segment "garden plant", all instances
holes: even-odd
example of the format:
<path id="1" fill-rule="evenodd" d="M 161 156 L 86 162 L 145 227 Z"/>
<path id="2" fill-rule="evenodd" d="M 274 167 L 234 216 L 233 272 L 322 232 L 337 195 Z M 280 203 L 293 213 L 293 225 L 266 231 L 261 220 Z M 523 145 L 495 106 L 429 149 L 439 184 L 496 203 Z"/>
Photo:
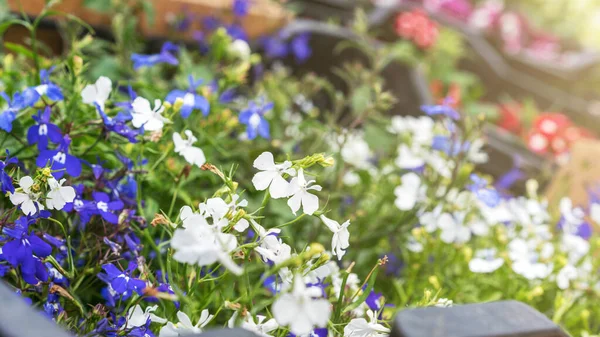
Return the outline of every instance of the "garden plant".
<path id="1" fill-rule="evenodd" d="M 253 52 L 237 24 L 220 24 L 213 18 L 204 18 L 207 29 L 192 46 L 166 41 L 156 54 L 142 54 L 132 36 L 136 23 L 127 21 L 127 6 L 115 9 L 113 43 L 94 38 L 90 27 L 70 15 L 64 23 L 68 49 L 54 57 L 35 33 L 42 18 L 65 15 L 49 7 L 35 20 L 5 17 L 1 30 L 20 24 L 31 34 L 27 46 L 5 43 L 0 78 L 3 106 L 0 113 L 0 185 L 1 233 L 0 275 L 21 297 L 63 327 L 80 336 L 178 336 L 221 327 L 242 327 L 263 336 L 387 336 L 394 313 L 407 307 L 436 306 L 514 299 L 530 304 L 575 336 L 590 336 L 600 331 L 598 263 L 593 257 L 600 243 L 592 228 L 600 221 L 600 192 L 590 188 L 590 205 L 574 205 L 565 197 L 556 208 L 549 208 L 535 179 L 526 181 L 526 196 L 512 196 L 496 190 L 492 179 L 476 171 L 475 166 L 489 159 L 483 150 L 485 114 L 461 112 L 451 96 L 408 116 L 391 116 L 394 95 L 386 91 L 381 72 L 389 62 L 430 60 L 428 71 L 449 83 L 452 78 L 445 52 L 457 46 L 448 31 L 426 37 L 400 26 L 404 35 L 415 36 L 416 44 L 408 40 L 373 48 L 360 13 L 352 26 L 359 39 L 338 48 L 358 48 L 368 55 L 369 63 L 342 62 L 335 71 L 345 82 L 345 91 L 313 73 L 293 77 L 292 69 L 277 60 L 285 57 L 301 63 L 311 57 L 310 35 L 299 35 L 289 40 L 276 35 L 261 40 L 261 54 Z M 234 14 L 242 18 L 247 10 L 245 1 L 235 1 Z"/>

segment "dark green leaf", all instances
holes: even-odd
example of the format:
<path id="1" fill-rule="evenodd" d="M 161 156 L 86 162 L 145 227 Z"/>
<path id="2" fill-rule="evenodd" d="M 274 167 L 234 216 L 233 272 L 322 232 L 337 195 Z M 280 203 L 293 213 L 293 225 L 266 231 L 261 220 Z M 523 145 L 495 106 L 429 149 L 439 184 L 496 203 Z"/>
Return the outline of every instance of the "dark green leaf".
<path id="1" fill-rule="evenodd" d="M 22 45 L 8 42 L 4 43 L 5 48 L 18 54 L 23 55 L 29 58 L 34 59 L 35 57 L 33 52 L 29 49 Z"/>

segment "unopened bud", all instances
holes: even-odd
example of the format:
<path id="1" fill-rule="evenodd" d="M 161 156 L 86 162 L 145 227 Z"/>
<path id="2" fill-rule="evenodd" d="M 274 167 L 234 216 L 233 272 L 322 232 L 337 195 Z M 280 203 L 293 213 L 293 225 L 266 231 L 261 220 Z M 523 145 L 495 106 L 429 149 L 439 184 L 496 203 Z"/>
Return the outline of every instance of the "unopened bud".
<path id="1" fill-rule="evenodd" d="M 159 225 L 166 225 L 170 224 L 170 222 L 163 214 L 157 213 L 154 217 L 150 224 L 154 227 L 155 227 Z"/>
<path id="2" fill-rule="evenodd" d="M 438 276 L 433 275 L 428 278 L 429 283 L 436 289 L 436 290 L 441 288 L 441 286 L 437 277 Z"/>
<path id="3" fill-rule="evenodd" d="M 75 76 L 80 74 L 83 67 L 83 60 L 79 55 L 78 57 L 77 55 L 73 57 L 73 64 Z"/>
<path id="4" fill-rule="evenodd" d="M 471 247 L 464 247 L 462 251 L 466 261 L 470 261 L 473 255 L 473 251 Z"/>
<path id="5" fill-rule="evenodd" d="M 317 255 L 323 253 L 325 250 L 324 246 L 322 244 L 318 243 L 312 243 L 309 247 L 308 253 L 310 257 L 311 256 Z"/>
<path id="6" fill-rule="evenodd" d="M 181 109 L 184 103 L 184 102 L 183 98 L 179 97 L 178 97 L 173 104 L 173 108 L 174 112 L 179 112 Z M 166 103 L 168 103 L 167 101 Z"/>
<path id="7" fill-rule="evenodd" d="M 51 177 L 52 176 L 51 169 L 48 167 L 46 167 L 41 170 L 43 176 L 47 177 Z"/>

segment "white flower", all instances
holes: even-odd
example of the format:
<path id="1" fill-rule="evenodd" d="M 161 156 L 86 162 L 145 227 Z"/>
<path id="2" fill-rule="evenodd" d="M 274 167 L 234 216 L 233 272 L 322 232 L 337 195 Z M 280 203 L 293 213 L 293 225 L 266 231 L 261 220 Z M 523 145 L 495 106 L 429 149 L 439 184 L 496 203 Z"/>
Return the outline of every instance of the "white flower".
<path id="1" fill-rule="evenodd" d="M 468 241 L 471 237 L 471 232 L 469 228 L 464 225 L 464 213 L 455 213 L 454 216 L 447 213 L 442 213 L 437 222 L 437 226 L 441 231 L 440 238 L 443 242 L 448 243 L 464 243 Z"/>
<path id="2" fill-rule="evenodd" d="M 472 142 L 468 149 L 467 154 L 467 159 L 473 163 L 478 164 L 486 163 L 489 158 L 487 153 L 482 150 L 484 142 L 480 137 Z"/>
<path id="3" fill-rule="evenodd" d="M 361 180 L 360 177 L 356 172 L 353 171 L 349 171 L 345 173 L 342 180 L 345 185 L 348 186 L 355 186 L 360 183 Z"/>
<path id="4" fill-rule="evenodd" d="M 83 103 L 88 104 L 98 104 L 104 111 L 104 105 L 110 94 L 112 90 L 112 82 L 109 78 L 104 76 L 100 76 L 94 84 L 89 84 L 85 86 L 81 93 Z"/>
<path id="5" fill-rule="evenodd" d="M 425 164 L 425 160 L 421 157 L 414 151 L 405 144 L 401 144 L 398 149 L 398 156 L 395 161 L 395 163 L 399 168 L 404 169 L 414 169 L 422 166 Z"/>
<path id="6" fill-rule="evenodd" d="M 281 239 L 274 235 L 262 235 L 258 234 L 262 238 L 260 246 L 255 248 L 255 249 L 262 257 L 265 261 L 269 260 L 276 264 L 276 265 L 285 261 L 291 258 L 291 247 L 283 242 Z"/>
<path id="7" fill-rule="evenodd" d="M 60 182 L 53 178 L 48 178 L 48 184 L 51 190 L 48 192 L 46 200 L 46 206 L 50 209 L 54 209 L 59 210 L 63 209 L 66 203 L 73 202 L 76 196 L 75 189 L 70 186 L 62 186 L 66 179 L 61 179 Z"/>
<path id="8" fill-rule="evenodd" d="M 514 272 L 530 280 L 537 279 L 544 279 L 552 273 L 553 265 L 549 263 L 544 263 L 539 260 L 546 255 L 552 255 L 552 249 L 543 249 L 539 254 L 536 249 L 535 242 L 534 240 L 528 241 L 520 238 L 516 238 L 510 242 L 508 246 L 509 250 L 509 256 L 513 261 L 512 268 Z M 552 248 L 552 245 L 546 245 L 546 247 Z"/>
<path id="9" fill-rule="evenodd" d="M 139 304 L 137 304 L 128 310 L 126 328 L 131 329 L 136 327 L 140 327 L 145 325 L 149 319 L 153 322 L 163 324 L 167 322 L 167 320 L 163 318 L 157 316 L 152 313 L 158 309 L 158 305 L 150 306 L 143 310 Z"/>
<path id="10" fill-rule="evenodd" d="M 36 193 L 30 190 L 34 184 L 33 179 L 29 176 L 23 176 L 19 181 L 20 188 L 23 192 L 10 193 L 9 197 L 11 202 L 16 206 L 20 205 L 22 210 L 25 214 L 30 216 L 35 214 L 39 210 L 44 210 L 44 206 L 38 202 L 39 197 L 39 193 Z"/>
<path id="11" fill-rule="evenodd" d="M 432 118 L 427 116 L 421 116 L 416 118 L 411 116 L 393 116 L 391 120 L 391 124 L 388 131 L 394 134 L 400 134 L 400 135 L 408 133 L 412 136 L 412 142 L 413 146 L 430 146 L 434 136 L 433 130 L 434 126 L 434 122 Z"/>
<path id="12" fill-rule="evenodd" d="M 272 335 L 268 333 L 276 329 L 280 326 L 274 318 L 265 321 L 267 316 L 259 315 L 256 316 L 256 323 L 253 318 L 251 314 L 247 314 L 241 324 L 240 327 L 246 330 L 251 331 L 261 337 L 272 337 Z M 228 322 L 228 327 L 233 328 L 236 326 L 234 324 L 238 314 L 237 310 Z"/>
<path id="13" fill-rule="evenodd" d="M 453 305 L 453 301 L 446 298 L 440 298 L 435 305 L 437 307 L 452 307 Z"/>
<path id="14" fill-rule="evenodd" d="M 252 180 L 252 182 L 256 189 L 260 191 L 265 190 L 269 187 L 269 192 L 272 198 L 276 199 L 286 197 L 289 195 L 289 183 L 281 176 L 284 174 L 292 175 L 296 172 L 291 167 L 293 163 L 286 161 L 282 164 L 275 164 L 273 156 L 270 152 L 264 152 L 256 158 L 253 164 L 255 168 L 261 171 L 255 174 Z"/>
<path id="15" fill-rule="evenodd" d="M 162 327 L 159 333 L 159 337 L 175 337 L 188 335 L 201 333 L 203 327 L 207 325 L 212 319 L 214 315 L 209 315 L 208 309 L 204 309 L 201 313 L 201 315 L 196 325 L 193 325 L 188 315 L 181 311 L 177 312 L 178 323 L 174 324 L 172 322 L 168 322 L 164 327 Z"/>
<path id="16" fill-rule="evenodd" d="M 304 214 L 311 215 L 319 208 L 318 196 L 308 193 L 309 190 L 321 191 L 322 187 L 318 185 L 309 186 L 316 181 L 312 180 L 307 181 L 304 176 L 303 169 L 298 170 L 298 176 L 293 178 L 290 182 L 290 189 L 289 195 L 291 196 L 288 201 L 288 205 L 294 214 L 294 216 L 302 204 Z"/>
<path id="17" fill-rule="evenodd" d="M 200 167 L 206 162 L 206 159 L 202 149 L 192 146 L 197 140 L 197 139 L 190 130 L 185 130 L 184 132 L 187 137 L 187 140 L 184 140 L 179 133 L 175 132 L 173 134 L 173 140 L 175 147 L 174 151 L 179 154 L 183 156 L 187 162 L 193 165 Z"/>
<path id="18" fill-rule="evenodd" d="M 593 221 L 597 224 L 600 224 L 600 204 L 598 203 L 592 203 L 592 205 L 590 207 L 590 216 Z"/>
<path id="19" fill-rule="evenodd" d="M 355 133 L 347 133 L 345 136 L 343 146 L 341 149 L 341 155 L 344 162 L 348 163 L 358 168 L 362 169 L 366 169 L 372 166 L 371 162 L 369 161 L 373 156 L 371 151 L 367 143 L 363 138 L 361 134 Z"/>
<path id="20" fill-rule="evenodd" d="M 490 273 L 498 269 L 504 264 L 504 260 L 502 258 L 496 257 L 496 249 L 484 249 L 475 253 L 475 257 L 469 261 L 469 268 L 472 272 L 477 273 Z"/>
<path id="21" fill-rule="evenodd" d="M 272 314 L 280 325 L 289 325 L 290 331 L 297 335 L 307 334 L 315 327 L 325 327 L 328 321 L 331 313 L 329 301 L 325 299 L 316 297 L 321 297 L 322 293 L 321 289 L 317 287 L 306 287 L 300 276 L 296 275 L 293 284 L 293 288 L 291 293 L 285 293 L 274 302 L 272 306 Z"/>
<path id="22" fill-rule="evenodd" d="M 231 234 L 221 233 L 219 227 L 209 225 L 206 220 L 202 215 L 194 214 L 190 215 L 186 208 L 185 213 L 187 217 L 184 220 L 185 228 L 176 229 L 171 242 L 171 246 L 175 251 L 173 257 L 176 261 L 203 266 L 219 262 L 234 274 L 237 275 L 242 275 L 242 268 L 237 265 L 230 257 L 229 253 L 237 248 L 237 240 L 235 236 Z"/>
<path id="23" fill-rule="evenodd" d="M 234 40 L 229 47 L 229 51 L 240 59 L 244 61 L 248 61 L 250 57 L 251 53 L 251 50 L 248 44 L 248 43 L 243 40 L 239 39 Z"/>
<path id="24" fill-rule="evenodd" d="M 358 318 L 352 319 L 344 329 L 344 337 L 385 337 L 390 333 L 390 329 L 385 327 L 377 322 L 377 318 L 374 312 L 368 309 L 366 313 L 369 318 L 369 321 L 363 318 Z"/>
<path id="25" fill-rule="evenodd" d="M 582 258 L 588 254 L 590 250 L 590 243 L 586 240 L 579 236 L 566 233 L 562 235 L 560 247 L 562 251 L 566 252 L 568 256 L 568 261 L 573 264 L 575 264 Z"/>
<path id="26" fill-rule="evenodd" d="M 417 201 L 423 198 L 424 194 L 424 190 L 421 186 L 421 178 L 416 174 L 412 172 L 402 175 L 402 184 L 394 189 L 394 193 L 396 196 L 395 204 L 397 208 L 404 211 L 413 209 Z"/>
<path id="27" fill-rule="evenodd" d="M 327 227 L 333 232 L 332 243 L 332 249 L 333 255 L 337 255 L 340 261 L 346 251 L 345 251 L 349 246 L 349 238 L 350 234 L 347 228 L 351 222 L 348 220 L 341 225 L 336 221 L 328 218 L 321 214 L 320 218 Z"/>
<path id="28" fill-rule="evenodd" d="M 569 288 L 570 284 L 571 281 L 576 279 L 578 276 L 578 272 L 577 268 L 571 265 L 567 265 L 561 269 L 558 273 L 556 277 L 557 285 L 559 288 L 563 290 Z"/>
<path id="29" fill-rule="evenodd" d="M 575 234 L 577 231 L 578 226 L 584 222 L 585 212 L 579 207 L 573 207 L 571 199 L 567 197 L 561 199 L 559 206 L 561 214 L 564 220 L 563 226 L 563 230 L 567 233 Z"/>
<path id="30" fill-rule="evenodd" d="M 167 118 L 163 117 L 162 114 L 165 108 L 157 98 L 154 102 L 156 106 L 152 109 L 149 101 L 142 97 L 137 97 L 132 104 L 133 109 L 132 116 L 132 123 L 134 127 L 139 128 L 143 127 L 145 131 L 158 131 L 163 129 L 164 124 L 170 122 Z"/>

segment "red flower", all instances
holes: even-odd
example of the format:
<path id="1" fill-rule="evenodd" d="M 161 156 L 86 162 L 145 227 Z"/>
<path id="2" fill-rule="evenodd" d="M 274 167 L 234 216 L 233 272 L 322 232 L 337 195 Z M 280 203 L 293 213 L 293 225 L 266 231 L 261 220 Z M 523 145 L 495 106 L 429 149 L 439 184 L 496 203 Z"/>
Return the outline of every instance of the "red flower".
<path id="1" fill-rule="evenodd" d="M 538 132 L 534 131 L 528 135 L 527 140 L 527 144 L 528 148 L 534 152 L 541 154 L 548 152 L 550 142 L 548 138 L 544 135 Z"/>
<path id="2" fill-rule="evenodd" d="M 571 122 L 569 118 L 563 114 L 557 113 L 547 113 L 541 115 L 536 118 L 533 124 L 533 129 L 541 133 L 550 138 L 555 136 L 564 129 L 571 126 Z"/>
<path id="3" fill-rule="evenodd" d="M 522 129 L 521 120 L 520 115 L 522 108 L 521 104 L 517 103 L 507 103 L 499 106 L 500 110 L 500 116 L 497 122 L 498 126 L 512 133 L 516 134 L 520 134 Z"/>
<path id="4" fill-rule="evenodd" d="M 439 30 L 437 24 L 428 18 L 427 14 L 421 9 L 416 9 L 409 12 L 403 12 L 397 16 L 395 26 L 396 33 L 403 38 L 411 40 L 419 47 L 423 49 L 427 49 L 435 44 L 439 34 Z"/>

